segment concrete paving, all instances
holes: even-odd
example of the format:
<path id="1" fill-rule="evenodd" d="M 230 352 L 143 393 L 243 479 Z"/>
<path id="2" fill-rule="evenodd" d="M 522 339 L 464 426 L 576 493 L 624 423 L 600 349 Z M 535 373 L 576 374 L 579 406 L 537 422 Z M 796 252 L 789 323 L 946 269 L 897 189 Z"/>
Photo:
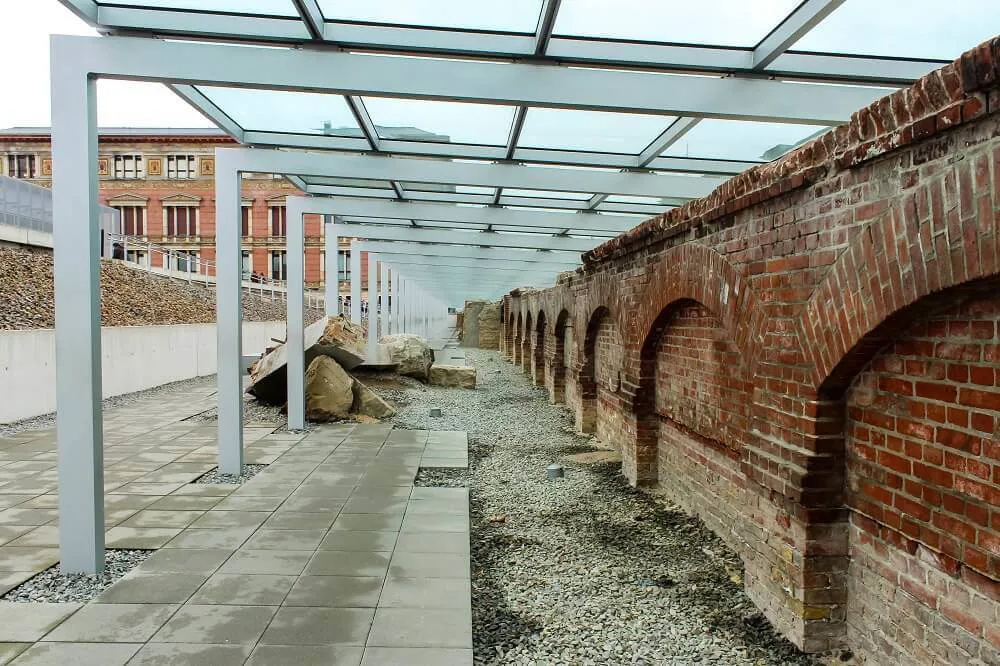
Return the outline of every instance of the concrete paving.
<path id="1" fill-rule="evenodd" d="M 0 603 L 0 664 L 255 664 L 340 664 L 362 666 L 397 664 L 471 665 L 472 659 L 468 491 L 464 489 L 413 487 L 419 466 L 464 467 L 468 464 L 466 433 L 398 430 L 383 424 L 335 424 L 300 434 L 276 431 L 274 424 L 246 424 L 247 462 L 269 465 L 244 485 L 203 485 L 190 483 L 215 466 L 215 424 L 188 418 L 208 408 L 214 401 L 211 388 L 162 395 L 105 412 L 105 477 L 108 547 L 157 549 L 156 553 L 88 604 Z M 55 430 L 47 428 L 0 439 L 0 594 L 58 562 Z"/>

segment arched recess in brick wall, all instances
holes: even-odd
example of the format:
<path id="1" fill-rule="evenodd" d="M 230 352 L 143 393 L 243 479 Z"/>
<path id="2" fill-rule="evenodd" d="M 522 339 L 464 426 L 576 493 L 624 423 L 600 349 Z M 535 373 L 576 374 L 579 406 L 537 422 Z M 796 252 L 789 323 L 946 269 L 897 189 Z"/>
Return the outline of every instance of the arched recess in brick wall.
<path id="1" fill-rule="evenodd" d="M 633 404 L 636 427 L 636 466 L 642 483 L 659 482 L 660 486 L 678 489 L 698 485 L 705 489 L 731 480 L 727 477 L 739 475 L 738 460 L 749 438 L 753 390 L 751 375 L 744 353 L 738 348 L 729 329 L 713 309 L 692 298 L 680 298 L 666 305 L 653 321 L 640 349 L 640 370 L 638 387 Z M 701 462 L 707 458 L 714 461 L 707 467 Z M 719 494 L 728 495 L 728 489 L 719 488 Z M 706 509 L 698 506 L 699 514 Z"/>
<path id="2" fill-rule="evenodd" d="M 513 312 L 509 312 L 506 318 L 506 325 L 504 333 L 504 350 L 505 354 L 510 355 L 512 354 L 512 350 L 515 337 L 515 318 Z"/>
<path id="3" fill-rule="evenodd" d="M 550 401 L 555 404 L 565 403 L 566 399 L 566 373 L 570 363 L 567 352 L 572 348 L 571 344 L 567 345 L 567 334 L 571 329 L 571 318 L 568 310 L 564 308 L 559 313 L 553 325 L 553 346 L 547 366 L 548 372 L 551 379 L 546 380 L 549 382 Z"/>
<path id="4" fill-rule="evenodd" d="M 583 353 L 584 357 L 580 381 L 580 416 L 578 423 L 584 424 L 583 432 L 595 432 L 597 437 L 611 446 L 618 447 L 621 427 L 620 394 L 624 356 L 624 345 L 618 324 L 608 308 L 601 306 L 596 309 L 590 317 L 585 336 Z"/>
<path id="5" fill-rule="evenodd" d="M 512 362 L 516 364 L 520 362 L 521 358 L 521 347 L 523 332 L 523 319 L 522 314 L 519 310 L 516 316 L 516 322 L 512 344 L 511 351 Z"/>
<path id="6" fill-rule="evenodd" d="M 533 323 L 533 319 L 530 311 L 525 318 L 521 336 L 521 366 L 524 373 L 530 376 L 532 359 Z"/>
<path id="7" fill-rule="evenodd" d="M 536 386 L 543 386 L 545 382 L 545 353 L 546 331 L 546 317 L 543 310 L 539 310 L 536 316 L 535 322 L 535 329 L 532 334 L 533 340 L 533 344 L 531 372 L 533 381 Z"/>

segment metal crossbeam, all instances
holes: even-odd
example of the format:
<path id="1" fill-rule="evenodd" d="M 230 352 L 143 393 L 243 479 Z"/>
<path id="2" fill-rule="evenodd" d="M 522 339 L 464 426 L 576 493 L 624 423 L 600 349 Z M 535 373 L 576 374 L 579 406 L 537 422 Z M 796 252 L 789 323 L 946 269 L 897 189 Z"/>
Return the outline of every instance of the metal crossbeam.
<path id="1" fill-rule="evenodd" d="M 409 158 L 362 155 L 344 155 L 314 152 L 265 151 L 242 148 L 219 149 L 240 152 L 240 161 L 247 171 L 305 176 L 337 176 L 367 179 L 409 181 L 416 182 L 559 191 L 591 192 L 631 196 L 697 198 L 707 195 L 726 179 L 715 177 L 689 177 L 670 174 L 621 173 L 550 167 L 525 167 L 508 164 L 479 164 Z"/>
<path id="2" fill-rule="evenodd" d="M 61 49 L 76 52 L 80 68 L 90 74 L 176 83 L 219 83 L 270 89 L 381 95 L 393 97 L 456 100 L 494 104 L 586 109 L 686 116 L 839 125 L 856 109 L 892 92 L 892 88 L 831 86 L 740 77 L 722 78 L 619 70 L 547 67 L 533 64 L 439 59 L 412 59 L 381 55 L 305 50 L 293 50 L 121 37 L 89 37 L 53 36 Z"/>
<path id="3" fill-rule="evenodd" d="M 845 0 L 805 0 L 753 49 L 753 69 L 762 70 L 766 68 L 780 56 L 793 44 L 800 39 L 810 30 L 842 4 Z"/>
<path id="4" fill-rule="evenodd" d="M 561 251 L 542 251 L 515 249 L 491 248 L 400 242 L 365 241 L 365 247 L 376 253 L 389 255 L 398 254 L 420 254 L 431 257 L 442 257 L 480 259 L 510 263 L 542 264 L 565 270 L 573 269 L 579 265 L 578 254 Z"/>
<path id="5" fill-rule="evenodd" d="M 387 240 L 492 247 L 558 250 L 584 252 L 591 249 L 598 244 L 599 240 L 563 236 L 558 237 L 539 234 L 524 234 L 446 230 L 435 230 L 412 227 L 396 227 L 390 226 L 333 224 L 333 232 L 339 237 L 348 237 L 378 240 Z M 323 212 L 312 210 L 310 205 L 308 212 Z"/>
<path id="6" fill-rule="evenodd" d="M 330 214 L 346 217 L 396 218 L 403 220 L 435 221 L 491 225 L 503 225 L 509 227 L 523 227 L 527 229 L 572 229 L 584 232 L 599 231 L 621 233 L 635 226 L 638 221 L 628 218 L 596 214 L 578 214 L 540 211 L 527 211 L 489 207 L 474 207 L 424 203 L 400 203 L 380 200 L 336 199 L 330 207 Z"/>

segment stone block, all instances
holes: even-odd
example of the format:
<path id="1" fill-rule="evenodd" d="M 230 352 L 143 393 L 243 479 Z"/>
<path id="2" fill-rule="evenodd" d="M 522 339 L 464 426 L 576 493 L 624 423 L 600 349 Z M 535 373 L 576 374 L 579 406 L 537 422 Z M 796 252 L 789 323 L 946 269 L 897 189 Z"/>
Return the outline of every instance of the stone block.
<path id="1" fill-rule="evenodd" d="M 474 389 L 476 386 L 476 368 L 472 366 L 433 365 L 430 370 L 430 376 L 429 383 L 436 386 Z"/>

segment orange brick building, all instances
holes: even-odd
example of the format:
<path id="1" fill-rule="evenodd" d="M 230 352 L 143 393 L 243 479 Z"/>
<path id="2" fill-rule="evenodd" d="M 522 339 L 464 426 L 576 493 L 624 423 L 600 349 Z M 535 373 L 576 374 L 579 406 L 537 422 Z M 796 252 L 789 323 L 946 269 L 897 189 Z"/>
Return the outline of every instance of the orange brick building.
<path id="1" fill-rule="evenodd" d="M 102 128 L 99 133 L 99 160 L 100 202 L 120 210 L 124 233 L 138 241 L 128 249 L 129 260 L 163 266 L 165 259 L 158 251 L 147 257 L 142 240 L 173 250 L 173 269 L 187 270 L 187 257 L 215 262 L 215 241 L 214 152 L 217 147 L 237 144 L 229 137 L 217 129 L 156 129 Z M 285 197 L 302 193 L 286 179 L 263 173 L 243 176 L 243 266 L 245 275 L 256 274 L 283 281 L 286 269 L 285 243 L 287 227 Z M 51 186 L 52 168 L 49 128 L 15 128 L 0 131 L 0 174 L 22 179 L 46 187 Z M 321 289 L 325 283 L 324 229 L 320 215 L 306 215 L 305 220 L 305 278 L 307 288 Z M 338 259 L 342 295 L 349 294 L 349 239 L 341 238 Z M 367 256 L 362 256 L 362 291 L 367 291 Z"/>

